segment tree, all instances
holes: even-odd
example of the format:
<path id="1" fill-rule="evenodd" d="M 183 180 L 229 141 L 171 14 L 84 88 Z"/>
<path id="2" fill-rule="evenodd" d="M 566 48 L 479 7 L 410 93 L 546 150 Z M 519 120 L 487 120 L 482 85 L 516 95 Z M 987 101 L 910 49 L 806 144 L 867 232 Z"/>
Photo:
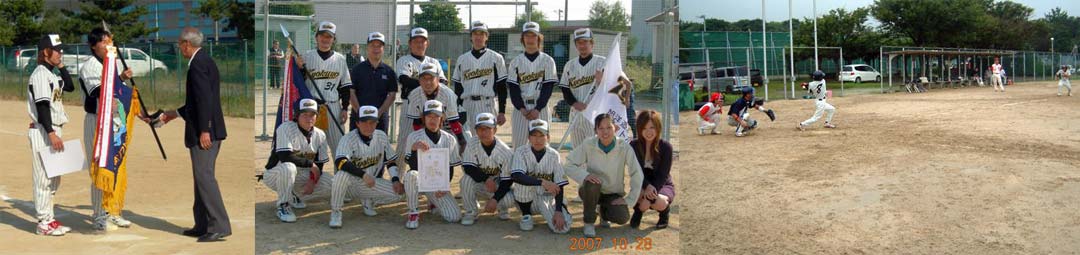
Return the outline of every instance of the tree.
<path id="1" fill-rule="evenodd" d="M 193 14 L 199 15 L 200 17 L 209 18 L 214 24 L 214 41 L 215 43 L 219 41 L 219 31 L 221 31 L 220 26 L 221 20 L 225 19 L 226 15 L 230 14 L 229 3 L 225 0 L 200 0 L 198 3 L 198 7 L 189 11 Z"/>
<path id="2" fill-rule="evenodd" d="M 979 31 L 980 24 L 986 20 L 986 11 L 990 6 L 993 0 L 950 0 L 932 1 L 910 0 L 878 0 L 870 7 L 872 16 L 882 23 L 882 28 L 910 38 L 916 46 L 937 46 L 970 47 L 967 43 L 977 39 L 975 33 Z"/>
<path id="3" fill-rule="evenodd" d="M 615 31 L 625 32 L 629 31 L 630 16 L 622 5 L 621 2 L 617 1 L 610 3 L 603 1 L 598 1 L 593 3 L 590 9 L 588 18 L 589 26 L 593 28 L 604 29 Z"/>
<path id="4" fill-rule="evenodd" d="M 43 1 L 29 0 L 14 0 L 10 1 L 0 1 L 0 28 L 0 45 L 33 45 L 42 36 L 40 20 L 43 17 L 44 11 Z"/>
<path id="5" fill-rule="evenodd" d="M 459 17 L 459 10 L 454 4 L 448 3 L 444 0 L 434 1 L 443 3 L 424 5 L 420 6 L 421 12 L 414 15 L 415 22 L 415 26 L 424 28 L 430 31 L 461 31 L 465 26 Z"/>
<path id="6" fill-rule="evenodd" d="M 238 38 L 243 39 L 253 39 L 255 35 L 254 32 L 254 22 L 253 18 L 254 4 L 253 2 L 241 2 L 234 0 L 229 4 L 229 13 L 228 22 L 223 31 L 226 32 L 236 30 Z"/>
<path id="7" fill-rule="evenodd" d="M 878 48 L 881 44 L 882 35 L 868 24 L 870 10 L 866 8 L 859 8 L 849 12 L 841 7 L 830 11 L 817 19 L 818 27 L 818 45 L 823 46 L 835 46 L 842 47 L 847 59 L 874 57 L 878 52 Z M 805 29 L 797 29 L 795 33 L 795 41 L 797 45 L 813 45 L 813 18 L 805 18 L 802 22 L 806 24 L 812 24 Z M 799 53 L 806 53 L 805 50 Z"/>
<path id="8" fill-rule="evenodd" d="M 545 16 L 541 11 L 532 8 L 531 15 L 528 13 L 523 13 L 515 18 L 515 27 L 517 31 L 520 31 L 521 29 L 527 21 L 527 18 L 531 17 L 531 21 L 536 22 L 540 25 L 541 31 L 543 31 L 551 25 L 547 20 Z"/>
<path id="9" fill-rule="evenodd" d="M 1030 45 L 1038 45 L 1040 49 L 1045 49 L 1049 50 L 1050 45 L 1048 37 L 1054 37 L 1054 42 L 1055 52 L 1071 52 L 1073 45 L 1080 44 L 1080 31 L 1077 30 L 1080 28 L 1080 17 L 1069 16 L 1068 13 L 1058 8 L 1054 8 L 1044 15 L 1044 17 L 1034 22 L 1044 27 L 1048 33 L 1041 37 L 1031 36 L 1028 41 Z"/>
<path id="10" fill-rule="evenodd" d="M 78 36 L 86 33 L 95 27 L 100 27 L 102 21 L 106 21 L 113 35 L 113 40 L 119 44 L 154 33 L 159 29 L 155 27 L 149 27 L 145 22 L 140 21 L 140 17 L 149 13 L 147 7 L 134 5 L 135 0 L 81 0 L 83 1 L 80 5 L 81 12 L 75 13 L 68 11 L 62 12 L 68 16 L 73 18 L 71 30 L 64 31 L 65 34 L 70 34 Z"/>

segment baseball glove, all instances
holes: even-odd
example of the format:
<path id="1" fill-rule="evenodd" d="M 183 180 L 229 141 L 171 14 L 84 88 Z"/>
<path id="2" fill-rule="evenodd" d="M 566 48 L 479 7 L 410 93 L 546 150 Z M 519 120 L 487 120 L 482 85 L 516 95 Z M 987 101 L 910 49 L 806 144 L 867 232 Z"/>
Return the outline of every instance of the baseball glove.
<path id="1" fill-rule="evenodd" d="M 767 109 L 765 113 L 767 114 L 770 119 L 770 121 L 775 121 L 776 117 L 774 111 L 771 109 Z"/>

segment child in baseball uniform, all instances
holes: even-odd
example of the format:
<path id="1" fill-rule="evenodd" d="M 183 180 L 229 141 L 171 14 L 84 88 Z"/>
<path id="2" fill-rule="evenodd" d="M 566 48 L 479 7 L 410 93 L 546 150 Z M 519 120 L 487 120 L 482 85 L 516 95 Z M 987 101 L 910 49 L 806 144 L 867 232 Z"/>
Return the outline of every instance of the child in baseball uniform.
<path id="1" fill-rule="evenodd" d="M 755 128 L 758 124 L 756 120 L 750 118 L 750 109 L 754 109 L 766 113 L 772 122 L 775 120 L 775 115 L 772 109 L 763 108 L 764 100 L 753 96 L 755 91 L 751 86 L 745 86 L 740 89 L 743 95 L 731 105 L 728 112 L 728 125 L 736 128 L 735 133 L 736 137 L 740 137 L 744 136 Z"/>
<path id="2" fill-rule="evenodd" d="M 465 174 L 460 181 L 460 192 L 465 213 L 461 221 L 462 225 L 472 225 L 480 214 L 479 199 L 483 198 L 486 202 L 485 211 L 494 212 L 496 208 L 487 209 L 491 206 L 497 206 L 499 218 L 505 220 L 509 219 L 508 209 L 513 205 L 512 193 L 508 193 L 511 182 L 509 170 L 512 161 L 513 153 L 510 147 L 496 137 L 497 129 L 497 118 L 493 113 L 478 113 L 475 119 L 475 137 L 469 139 L 462 156 L 462 164 Z M 508 194 L 512 198 L 505 198 Z"/>
<path id="3" fill-rule="evenodd" d="M 336 25 L 328 21 L 323 21 L 318 24 L 316 35 L 317 49 L 308 50 L 302 54 L 301 58 L 297 58 L 297 63 L 307 70 L 311 76 L 307 84 L 315 97 L 323 101 L 319 111 L 319 117 L 316 126 L 325 131 L 328 144 L 332 150 L 337 148 L 338 142 L 344 134 L 348 132 L 347 119 L 351 100 L 349 91 L 352 87 L 352 81 L 345 56 L 332 50 L 336 39 Z M 337 123 L 331 123 L 336 117 Z M 321 92 L 322 98 L 318 98 Z"/>
<path id="4" fill-rule="evenodd" d="M 1056 75 L 1059 79 L 1059 84 L 1058 82 L 1059 87 L 1058 91 L 1057 96 L 1062 96 L 1062 89 L 1067 89 L 1067 95 L 1072 96 L 1071 88 L 1071 84 L 1070 80 L 1072 71 L 1070 70 L 1068 65 L 1062 65 L 1061 70 L 1057 71 Z"/>
<path id="5" fill-rule="evenodd" d="M 385 166 L 393 173 L 397 173 L 397 167 L 395 161 L 397 157 L 386 133 L 376 129 L 377 122 L 379 118 L 378 108 L 371 106 L 361 106 L 356 117 L 357 128 L 343 137 L 336 152 L 335 163 L 343 173 L 335 173 L 331 187 L 331 210 L 329 226 L 333 228 L 340 228 L 342 224 L 342 207 L 346 194 L 353 198 L 358 198 L 372 201 L 373 205 L 393 203 L 400 200 L 400 196 L 395 192 L 391 181 L 373 176 Z M 376 216 L 374 209 L 365 205 L 364 213 L 369 216 Z"/>
<path id="6" fill-rule="evenodd" d="M 722 118 L 723 94 L 715 92 L 710 95 L 710 100 L 698 110 L 698 116 L 700 120 L 700 124 L 698 130 L 699 135 L 712 134 L 720 134 L 716 129 L 720 125 Z"/>
<path id="7" fill-rule="evenodd" d="M 549 130 L 547 121 L 537 119 L 529 122 L 529 144 L 515 148 L 513 164 L 510 176 L 514 183 L 513 188 L 514 199 L 522 213 L 522 218 L 519 224 L 521 230 L 528 231 L 532 229 L 534 225 L 532 215 L 534 211 L 538 211 L 546 220 L 551 231 L 561 234 L 568 232 L 572 221 L 571 215 L 563 201 L 563 187 L 569 183 L 566 179 L 559 152 L 549 146 Z"/>
<path id="8" fill-rule="evenodd" d="M 636 204 L 640 194 L 644 177 L 641 167 L 638 163 L 635 153 L 626 141 L 615 136 L 616 128 L 610 115 L 603 113 L 597 115 L 594 120 L 594 129 L 595 135 L 585 140 L 582 147 L 576 148 L 569 155 L 564 167 L 567 175 L 581 185 L 578 191 L 583 203 L 584 233 L 586 237 L 596 237 L 595 226 L 597 215 L 603 220 L 619 224 L 625 224 L 630 220 L 629 207 Z M 629 174 L 630 190 L 626 191 L 626 178 Z M 597 209 L 603 212 L 600 216 Z"/>
<path id="9" fill-rule="evenodd" d="M 833 116 L 835 113 L 835 107 L 826 102 L 827 91 L 826 84 L 824 77 L 825 75 L 823 71 L 817 70 L 812 75 L 813 81 L 806 87 L 815 100 L 815 111 L 812 117 L 800 123 L 796 128 L 801 131 L 806 129 L 805 128 L 819 120 L 821 116 L 825 113 L 827 114 L 824 124 L 824 128 L 836 128 L 836 126 L 831 123 Z"/>
<path id="10" fill-rule="evenodd" d="M 606 57 L 593 55 L 594 40 L 590 28 L 581 28 L 574 31 L 573 39 L 579 54 L 579 58 L 570 60 L 565 63 L 559 85 L 565 101 L 571 106 L 571 125 L 570 129 L 571 143 L 575 149 L 588 137 L 593 135 L 592 127 L 583 112 L 589 103 L 596 86 L 596 74 L 603 67 Z"/>
<path id="11" fill-rule="evenodd" d="M 60 184 L 60 176 L 48 178 L 38 151 L 63 151 L 62 128 L 68 121 L 66 113 L 62 104 L 62 93 L 74 91 L 75 87 L 68 72 L 61 61 L 62 57 L 61 42 L 58 34 L 47 34 L 40 39 L 37 46 L 38 53 L 37 60 L 37 66 L 31 74 L 27 91 L 27 107 L 32 124 L 28 131 L 28 137 L 30 142 L 33 166 L 33 187 L 35 216 L 38 221 L 36 231 L 37 235 L 61 236 L 70 231 L 70 227 L 64 226 L 54 218 L 54 204 L 53 197 Z M 59 69 L 60 77 L 52 73 L 55 69 Z"/>
<path id="12" fill-rule="evenodd" d="M 93 54 L 91 58 L 85 60 L 79 70 L 79 78 L 84 96 L 84 103 L 83 107 L 85 111 L 83 137 L 84 151 L 87 155 L 87 159 L 93 159 L 93 145 L 97 127 L 97 113 L 100 93 L 99 87 L 102 81 L 102 74 L 103 66 L 102 62 L 108 53 L 108 47 L 113 47 L 112 34 L 103 28 L 99 27 L 93 29 L 87 36 L 87 42 Z M 112 192 L 106 194 L 91 182 L 91 205 L 93 209 L 94 229 L 110 231 L 122 227 L 130 227 L 132 223 L 121 216 L 123 195 Z M 129 69 L 120 73 L 120 78 L 126 80 L 131 78 L 133 72 Z M 104 205 L 102 196 L 115 197 L 115 199 L 106 199 L 115 203 Z"/>
<path id="13" fill-rule="evenodd" d="M 495 51 L 487 48 L 488 28 L 482 21 L 474 21 L 470 29 L 472 49 L 458 57 L 452 78 L 455 92 L 458 96 L 458 102 L 461 106 L 459 110 L 463 111 L 462 119 L 466 120 L 466 135 L 475 135 L 475 116 L 481 113 L 497 113 L 495 123 L 501 125 L 505 123 L 505 113 L 507 95 L 506 84 L 507 76 L 505 60 L 502 55 Z"/>
<path id="14" fill-rule="evenodd" d="M 996 92 L 999 91 L 1000 86 L 1000 92 L 1005 92 L 1005 89 L 1003 81 L 1004 75 L 1004 70 L 1000 62 L 1000 58 L 994 58 L 994 63 L 991 67 L 992 75 L 991 80 L 991 84 Z"/>
<path id="15" fill-rule="evenodd" d="M 274 133 L 275 145 L 274 152 L 279 162 L 264 173 L 262 182 L 278 194 L 278 207 L 276 213 L 282 222 L 291 223 L 297 221 L 293 208 L 307 208 L 303 200 L 314 196 L 327 194 L 331 186 L 331 178 L 322 174 L 323 165 L 329 161 L 328 150 L 325 133 L 320 129 L 314 126 L 317 118 L 318 106 L 315 100 L 305 98 L 298 101 L 299 110 L 295 120 L 285 122 L 278 126 Z"/>
<path id="16" fill-rule="evenodd" d="M 401 85 L 399 91 L 402 101 L 402 105 L 406 106 L 410 106 L 410 96 L 412 91 L 421 86 L 420 77 L 423 65 L 428 64 L 438 67 L 441 67 L 438 60 L 426 55 L 426 51 L 429 44 L 428 35 L 428 31 L 420 26 L 411 30 L 408 42 L 409 54 L 402 56 L 398 58 L 394 67 L 398 74 L 398 81 Z M 402 107 L 399 116 L 399 129 L 397 141 L 405 141 L 407 137 L 412 131 L 407 128 L 413 124 L 413 121 L 407 117 L 408 107 Z M 447 80 L 445 74 L 441 68 L 436 68 L 437 79 L 439 84 L 445 84 Z M 403 143 L 398 142 L 397 149 L 398 155 L 404 155 L 406 147 Z M 402 156 L 398 160 L 404 160 Z M 404 162 L 399 162 L 399 164 L 404 164 Z"/>
<path id="17" fill-rule="evenodd" d="M 396 190 L 400 192 L 403 188 L 406 198 L 408 210 L 406 216 L 406 228 L 411 229 L 418 228 L 419 220 L 418 204 L 419 200 L 418 163 L 418 152 L 425 151 L 434 148 L 444 148 L 449 149 L 449 167 L 452 174 L 452 168 L 460 165 L 462 161 L 459 153 L 458 143 L 455 137 L 442 129 L 446 113 L 449 112 L 440 100 L 427 100 L 423 105 L 423 118 L 424 128 L 410 133 L 406 142 L 409 149 L 405 156 L 410 168 L 400 177 L 391 172 Z M 461 218 L 461 210 L 450 191 L 438 191 L 436 192 L 426 192 L 422 193 L 434 207 L 429 207 L 429 210 L 442 216 L 444 220 L 451 223 L 458 222 Z"/>
<path id="18" fill-rule="evenodd" d="M 540 119 L 550 122 L 550 113 L 547 108 L 547 104 L 553 89 L 558 80 L 554 59 L 542 52 L 543 33 L 541 35 L 539 23 L 534 22 L 528 22 L 523 25 L 521 41 L 525 47 L 525 52 L 513 59 L 509 65 L 508 88 L 512 103 L 517 111 L 512 118 L 512 143 L 514 148 L 527 144 L 528 123 L 533 120 Z"/>
<path id="19" fill-rule="evenodd" d="M 411 122 L 411 129 L 405 129 L 410 132 L 422 129 L 424 125 L 422 117 L 425 102 L 429 100 L 436 100 L 441 102 L 446 108 L 443 127 L 453 135 L 459 143 L 459 148 L 464 148 L 466 140 L 464 136 L 464 131 L 459 117 L 457 104 L 458 100 L 457 95 L 449 88 L 441 84 L 437 78 L 438 71 L 441 67 L 426 62 L 421 68 L 419 77 L 421 85 L 420 89 L 416 89 L 411 92 L 409 96 L 409 103 L 406 107 L 406 116 Z"/>

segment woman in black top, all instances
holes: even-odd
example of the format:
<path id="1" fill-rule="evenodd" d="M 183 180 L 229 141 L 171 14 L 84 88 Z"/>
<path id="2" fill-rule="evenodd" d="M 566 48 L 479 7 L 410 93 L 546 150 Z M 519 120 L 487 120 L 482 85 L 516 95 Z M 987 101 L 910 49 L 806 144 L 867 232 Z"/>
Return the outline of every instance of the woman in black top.
<path id="1" fill-rule="evenodd" d="M 630 143 L 634 150 L 639 164 L 643 171 L 645 179 L 642 183 L 642 194 L 634 208 L 634 212 L 630 222 L 631 227 L 636 228 L 640 225 L 642 214 L 650 209 L 658 211 L 660 215 L 656 227 L 662 229 L 667 227 L 670 209 L 670 205 L 675 197 L 675 188 L 670 174 L 673 157 L 673 149 L 670 143 L 659 138 L 662 128 L 660 114 L 653 110 L 647 110 L 640 113 L 636 119 L 636 126 L 639 136 Z"/>

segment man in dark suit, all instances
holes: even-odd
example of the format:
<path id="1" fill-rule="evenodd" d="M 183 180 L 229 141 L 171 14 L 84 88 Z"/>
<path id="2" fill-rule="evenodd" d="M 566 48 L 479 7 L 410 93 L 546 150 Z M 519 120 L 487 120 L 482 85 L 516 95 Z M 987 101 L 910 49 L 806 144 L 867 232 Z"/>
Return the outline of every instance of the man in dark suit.
<path id="1" fill-rule="evenodd" d="M 189 149 L 193 167 L 195 199 L 193 209 L 195 224 L 194 228 L 183 231 L 183 235 L 197 237 L 199 242 L 207 242 L 222 241 L 232 233 L 230 223 L 215 176 L 215 162 L 222 142 L 226 137 L 226 129 L 220 101 L 220 85 L 218 69 L 213 59 L 209 56 L 209 52 L 200 50 L 204 38 L 202 33 L 195 29 L 188 27 L 182 31 L 178 44 L 181 53 L 185 58 L 189 58 L 189 67 L 187 76 L 185 105 L 175 110 L 167 111 L 156 120 L 143 119 L 157 125 L 161 125 L 179 117 L 185 119 L 185 146 Z"/>

